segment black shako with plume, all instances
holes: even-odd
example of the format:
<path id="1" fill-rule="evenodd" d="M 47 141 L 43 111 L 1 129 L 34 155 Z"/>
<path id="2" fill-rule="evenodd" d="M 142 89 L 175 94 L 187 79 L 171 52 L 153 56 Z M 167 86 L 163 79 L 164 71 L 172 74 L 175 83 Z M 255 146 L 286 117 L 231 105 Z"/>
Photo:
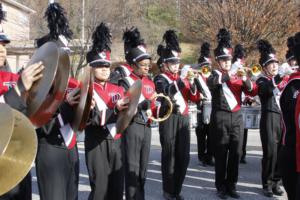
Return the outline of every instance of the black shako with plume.
<path id="1" fill-rule="evenodd" d="M 221 29 L 220 29 L 217 35 L 218 46 L 217 47 L 214 51 L 215 56 L 216 60 L 223 59 L 231 59 L 232 57 L 232 52 L 231 37 L 230 33 L 227 29 L 223 28 Z"/>
<path id="2" fill-rule="evenodd" d="M 198 60 L 198 67 L 207 66 L 211 65 L 212 61 L 211 63 L 210 47 L 210 43 L 206 42 L 204 42 L 201 46 L 200 52 L 200 56 Z"/>
<path id="3" fill-rule="evenodd" d="M 246 56 L 246 55 L 244 47 L 240 44 L 237 44 L 234 48 L 234 50 L 232 62 L 232 63 L 236 62 L 239 58 L 244 64 L 244 60 Z"/>
<path id="4" fill-rule="evenodd" d="M 45 36 L 36 40 L 36 44 L 38 48 L 39 47 L 41 46 L 45 43 L 49 41 L 59 41 L 60 43 L 59 45 L 63 47 L 67 46 L 67 40 L 73 39 L 72 38 L 73 33 L 70 29 L 68 20 L 65 15 L 66 14 L 64 9 L 60 4 L 55 2 L 50 4 L 49 5 L 45 13 L 44 18 L 46 18 L 48 23 L 48 27 L 50 32 Z"/>
<path id="5" fill-rule="evenodd" d="M 0 3 L 0 43 L 2 43 L 6 44 L 10 43 L 10 42 L 9 38 L 5 35 L 2 25 L 2 21 L 4 21 L 6 16 L 5 17 L 5 12 L 3 10 L 2 3 Z"/>
<path id="6" fill-rule="evenodd" d="M 296 59 L 299 66 L 300 61 L 300 32 L 299 32 L 295 34 L 294 39 L 294 47 L 293 47 L 295 59 Z M 298 70 L 300 71 L 300 67 Z"/>
<path id="7" fill-rule="evenodd" d="M 180 60 L 181 47 L 180 49 L 178 38 L 176 34 L 176 31 L 172 30 L 167 30 L 163 36 L 163 42 L 165 42 L 165 46 L 162 44 L 159 45 L 157 49 L 157 52 L 160 57 L 161 62 L 165 63 L 168 62 L 179 62 Z"/>
<path id="8" fill-rule="evenodd" d="M 265 40 L 261 39 L 263 40 L 259 40 L 257 44 L 257 47 L 260 53 L 260 56 L 259 63 L 262 67 L 266 67 L 269 64 L 273 62 L 277 62 L 278 64 L 278 59 L 276 57 L 276 52 L 275 50 L 269 42 L 270 41 Z"/>
<path id="9" fill-rule="evenodd" d="M 294 47 L 295 43 L 293 35 L 291 38 L 290 36 L 287 40 L 287 45 L 288 49 L 285 56 L 286 56 L 286 61 L 288 62 L 293 59 L 295 59 L 294 52 Z"/>
<path id="10" fill-rule="evenodd" d="M 123 38 L 124 44 L 125 58 L 128 64 L 133 65 L 131 64 L 136 64 L 141 61 L 145 59 L 151 59 L 151 56 L 147 53 L 146 49 L 146 45 L 143 38 L 142 38 L 140 33 L 137 27 L 131 27 L 129 30 L 128 28 L 124 31 Z"/>
<path id="11" fill-rule="evenodd" d="M 112 65 L 111 64 L 111 60 L 110 56 L 111 50 L 111 43 L 112 45 L 111 38 L 111 34 L 109 29 L 106 24 L 102 22 L 100 25 L 98 25 L 92 36 L 93 42 L 92 49 L 88 52 L 86 57 L 87 61 L 91 67 L 108 66 Z"/>

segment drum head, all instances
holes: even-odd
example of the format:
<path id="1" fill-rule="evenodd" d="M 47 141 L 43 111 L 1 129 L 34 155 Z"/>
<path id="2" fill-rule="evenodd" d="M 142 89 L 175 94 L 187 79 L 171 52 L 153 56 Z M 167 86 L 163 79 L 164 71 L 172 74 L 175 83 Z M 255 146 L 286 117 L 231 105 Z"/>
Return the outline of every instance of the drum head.
<path id="1" fill-rule="evenodd" d="M 128 90 L 125 95 L 129 97 L 129 104 L 128 109 L 125 110 L 120 112 L 118 116 L 118 118 L 116 124 L 117 133 L 122 133 L 128 126 L 136 112 L 137 107 L 139 102 L 140 96 L 141 96 L 142 84 L 141 80 L 137 80 Z"/>
<path id="2" fill-rule="evenodd" d="M 55 78 L 52 83 L 52 86 L 46 97 L 42 103 L 37 111 L 32 115 L 30 117 L 31 122 L 37 127 L 40 127 L 45 124 L 49 122 L 49 121 L 53 115 L 57 110 L 61 103 L 64 99 L 65 93 L 68 85 L 68 81 L 70 76 L 70 63 L 69 56 L 67 52 L 63 50 L 60 50 L 59 56 L 59 60 L 56 75 L 55 73 Z"/>
<path id="3" fill-rule="evenodd" d="M 1 195 L 7 192 L 17 185 L 29 172 L 35 159 L 37 151 L 37 139 L 35 130 L 28 118 L 21 113 L 11 108 L 13 114 L 14 120 L 14 127 L 11 138 L 7 147 L 3 154 L 0 157 L 0 195 Z"/>
<path id="4" fill-rule="evenodd" d="M 58 65 L 59 54 L 59 50 L 57 46 L 54 42 L 47 42 L 36 51 L 29 62 L 26 67 L 27 67 L 35 63 L 42 62 L 45 67 L 42 73 L 43 77 L 39 80 L 35 82 L 30 90 L 28 95 L 27 102 L 28 106 L 27 111 L 28 116 L 31 117 L 36 113 L 41 106 L 42 104 L 45 100 L 51 88 L 57 71 Z"/>

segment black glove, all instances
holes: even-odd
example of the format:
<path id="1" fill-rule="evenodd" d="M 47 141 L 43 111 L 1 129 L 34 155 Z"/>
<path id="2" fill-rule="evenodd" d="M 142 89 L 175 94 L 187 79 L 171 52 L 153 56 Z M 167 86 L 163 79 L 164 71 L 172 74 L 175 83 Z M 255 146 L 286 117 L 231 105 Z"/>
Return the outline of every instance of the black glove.
<path id="1" fill-rule="evenodd" d="M 150 107 L 150 102 L 151 104 L 150 100 L 144 99 L 146 100 L 144 100 L 138 105 L 138 109 L 141 110 L 145 111 L 149 109 Z"/>

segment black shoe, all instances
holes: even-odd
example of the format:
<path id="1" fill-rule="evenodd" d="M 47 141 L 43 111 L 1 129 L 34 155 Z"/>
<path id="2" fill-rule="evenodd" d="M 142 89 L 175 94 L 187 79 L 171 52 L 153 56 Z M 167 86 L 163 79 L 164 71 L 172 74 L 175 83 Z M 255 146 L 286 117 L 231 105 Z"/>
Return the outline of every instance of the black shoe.
<path id="1" fill-rule="evenodd" d="M 184 197 L 181 195 L 176 195 L 175 198 L 177 200 L 184 200 Z"/>
<path id="2" fill-rule="evenodd" d="M 164 192 L 163 195 L 164 199 L 167 200 L 176 200 L 175 196 L 166 192 Z"/>
<path id="3" fill-rule="evenodd" d="M 240 161 L 241 164 L 246 164 L 247 163 L 245 159 L 246 158 L 242 158 Z"/>
<path id="4" fill-rule="evenodd" d="M 273 187 L 272 190 L 273 194 L 277 195 L 278 196 L 282 196 L 284 192 L 283 193 L 283 189 L 282 191 L 279 185 L 277 185 Z"/>
<path id="5" fill-rule="evenodd" d="M 228 195 L 233 198 L 238 199 L 240 198 L 240 196 L 235 189 L 231 189 L 227 191 Z"/>
<path id="6" fill-rule="evenodd" d="M 208 159 L 207 164 L 207 165 L 211 166 L 215 166 L 215 163 L 213 159 Z"/>
<path id="7" fill-rule="evenodd" d="M 273 197 L 273 193 L 271 188 L 269 187 L 267 187 L 263 189 L 263 192 L 264 196 L 269 197 Z"/>
<path id="8" fill-rule="evenodd" d="M 221 199 L 227 199 L 228 198 L 227 195 L 226 190 L 222 189 L 217 191 L 217 196 Z"/>

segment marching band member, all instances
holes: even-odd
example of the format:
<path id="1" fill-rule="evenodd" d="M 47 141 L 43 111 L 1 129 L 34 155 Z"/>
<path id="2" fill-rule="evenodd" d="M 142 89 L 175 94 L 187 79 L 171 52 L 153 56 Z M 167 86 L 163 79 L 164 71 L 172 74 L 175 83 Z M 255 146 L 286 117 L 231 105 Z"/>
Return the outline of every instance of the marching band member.
<path id="1" fill-rule="evenodd" d="M 76 135 L 70 125 L 74 116 L 72 107 L 78 103 L 80 95 L 76 93 L 79 91 L 73 88 L 79 87 L 79 83 L 74 79 L 70 79 L 68 85 L 68 92 L 65 98 L 65 102 L 63 102 L 48 123 L 36 130 L 38 139 L 38 147 L 37 156 L 35 161 L 38 186 L 41 200 L 74 200 L 78 199 L 79 164 L 79 158 L 76 140 Z M 57 43 L 61 51 L 67 50 L 67 39 L 71 39 L 72 32 L 69 28 L 68 20 L 66 18 L 64 9 L 57 3 L 51 3 L 46 10 L 45 17 L 47 17 L 50 33 L 36 41 L 38 47 L 49 41 L 53 41 Z"/>
<path id="2" fill-rule="evenodd" d="M 144 188 L 146 179 L 147 166 L 149 157 L 151 142 L 151 133 L 150 122 L 147 114 L 149 109 L 154 111 L 155 105 L 153 100 L 156 96 L 154 83 L 152 81 L 148 76 L 149 70 L 151 63 L 151 56 L 147 53 L 144 41 L 141 37 L 139 30 L 135 27 L 125 30 L 123 37 L 125 49 L 125 58 L 128 64 L 133 68 L 133 72 L 129 76 L 125 77 L 119 81 L 119 84 L 127 90 L 136 80 L 142 80 L 142 92 L 136 114 L 124 133 L 125 163 L 125 185 L 126 199 L 129 200 L 135 199 L 136 200 L 141 200 L 145 199 L 145 192 Z"/>
<path id="3" fill-rule="evenodd" d="M 199 92 L 203 95 L 202 101 L 197 104 L 197 109 L 201 112 L 198 112 L 197 117 L 197 124 L 196 131 L 198 151 L 198 159 L 202 162 L 204 166 L 209 165 L 214 166 L 212 147 L 211 134 L 209 130 L 210 119 L 211 109 L 211 94 L 206 82 L 209 74 L 211 70 L 211 65 L 210 44 L 206 42 L 201 45 L 200 56 L 198 60 L 197 70 L 201 71 L 203 67 L 207 68 L 207 74 L 199 73 L 199 76 L 195 79 L 195 83 Z"/>
<path id="4" fill-rule="evenodd" d="M 161 166 L 163 182 L 163 195 L 165 199 L 174 199 L 178 200 L 185 199 L 180 195 L 189 162 L 190 140 L 189 120 L 188 111 L 188 99 L 197 103 L 200 99 L 200 95 L 197 91 L 194 83 L 194 78 L 187 79 L 187 78 L 179 76 L 180 55 L 181 51 L 175 31 L 169 30 L 162 36 L 167 46 L 159 45 L 158 49 L 158 53 L 162 61 L 165 72 L 156 76 L 155 81 L 156 89 L 157 93 L 162 93 L 168 96 L 170 96 L 173 101 L 173 112 L 167 120 L 160 122 L 159 127 L 160 140 L 162 148 L 161 161 Z M 167 108 L 163 101 L 158 113 L 164 113 Z"/>
<path id="5" fill-rule="evenodd" d="M 232 75 L 233 74 L 237 73 L 237 72 L 239 68 L 243 68 L 245 64 L 245 59 L 246 55 L 245 54 L 245 50 L 241 44 L 237 44 L 234 49 L 233 57 L 232 62 L 233 63 L 230 71 Z M 246 164 L 245 156 L 246 158 L 246 149 L 248 134 L 248 129 L 245 129 L 244 127 L 243 142 L 242 149 L 242 153 L 240 163 Z M 250 101 L 251 97 L 249 96 L 245 96 L 243 93 L 242 95 L 242 104 L 250 104 Z M 244 100 L 243 98 L 244 96 Z"/>
<path id="6" fill-rule="evenodd" d="M 212 137 L 214 142 L 215 156 L 215 183 L 217 190 L 217 195 L 222 199 L 227 199 L 227 194 L 233 198 L 239 198 L 240 196 L 236 190 L 236 184 L 238 180 L 239 168 L 239 163 L 241 154 L 241 150 L 243 138 L 243 122 L 242 113 L 240 112 L 241 102 L 241 96 L 242 92 L 254 96 L 256 92 L 256 85 L 251 82 L 244 73 L 242 75 L 229 73 L 231 66 L 232 53 L 230 33 L 225 29 L 220 29 L 220 30 L 217 36 L 218 40 L 218 46 L 214 51 L 216 59 L 218 63 L 218 69 L 212 71 L 212 75 L 208 79 L 208 85 L 211 90 L 212 96 L 212 110 L 211 119 Z"/>
<path id="7" fill-rule="evenodd" d="M 130 75 L 133 71 L 133 69 L 131 65 L 127 62 L 127 63 L 120 64 L 114 68 L 110 75 L 110 82 L 115 83 L 113 84 L 118 84 L 118 81 L 126 77 L 130 76 Z M 125 42 L 124 44 L 124 52 L 126 56 L 127 47 Z M 125 39 L 123 35 L 123 40 L 127 39 L 126 38 Z"/>
<path id="8" fill-rule="evenodd" d="M 284 125 L 284 129 L 282 139 L 281 147 L 279 153 L 279 167 L 282 178 L 282 182 L 287 194 L 289 200 L 298 200 L 300 197 L 300 157 L 299 122 L 300 98 L 299 92 L 300 88 L 300 72 L 299 67 L 294 73 L 290 75 L 289 80 L 282 93 L 280 97 L 280 108 L 281 108 Z M 295 45 L 291 52 L 295 57 L 297 63 L 300 63 L 300 33 L 295 34 Z"/>
<path id="9" fill-rule="evenodd" d="M 85 151 L 86 163 L 89 175 L 91 190 L 88 200 L 111 200 L 109 199 L 119 200 L 123 199 L 124 178 L 123 163 L 123 144 L 119 134 L 116 133 L 116 129 L 117 113 L 123 109 L 127 108 L 128 98 L 124 98 L 124 90 L 123 88 L 108 82 L 111 64 L 110 55 L 111 36 L 109 28 L 103 23 L 101 23 L 93 34 L 93 46 L 87 55 L 87 61 L 92 68 L 95 79 L 94 84 L 94 99 L 95 105 L 91 111 L 90 118 L 87 126 L 85 130 Z"/>
<path id="10" fill-rule="evenodd" d="M 4 20 L 4 14 L 2 10 L 2 5 L 0 2 L 0 102 L 9 104 L 14 109 L 18 110 L 24 114 L 26 114 L 26 108 L 27 108 L 25 99 L 22 98 L 21 95 L 29 90 L 34 82 L 38 80 L 42 77 L 41 72 L 45 67 L 40 63 L 34 64 L 30 66 L 23 70 L 20 74 L 16 74 L 9 72 L 9 67 L 6 59 L 7 57 L 7 51 L 5 46 L 10 42 L 9 38 L 6 35 L 3 30 L 1 22 Z M 29 172 L 25 178 L 15 187 L 8 192 L 0 196 L 0 200 L 32 200 L 31 173 Z"/>
<path id="11" fill-rule="evenodd" d="M 258 94 L 260 98 L 261 104 L 260 134 L 262 145 L 263 152 L 262 165 L 262 169 L 261 176 L 264 195 L 268 197 L 272 197 L 274 192 L 275 195 L 282 195 L 283 193 L 279 186 L 280 176 L 278 169 L 277 160 L 277 156 L 280 145 L 280 140 L 282 135 L 281 118 L 281 112 L 279 103 L 280 91 L 284 86 L 284 76 L 287 74 L 278 74 L 278 60 L 275 55 L 275 51 L 272 46 L 268 41 L 264 40 L 260 40 L 258 43 L 258 48 L 260 52 L 260 57 L 259 62 L 263 69 L 263 75 L 256 80 L 258 87 Z"/>

